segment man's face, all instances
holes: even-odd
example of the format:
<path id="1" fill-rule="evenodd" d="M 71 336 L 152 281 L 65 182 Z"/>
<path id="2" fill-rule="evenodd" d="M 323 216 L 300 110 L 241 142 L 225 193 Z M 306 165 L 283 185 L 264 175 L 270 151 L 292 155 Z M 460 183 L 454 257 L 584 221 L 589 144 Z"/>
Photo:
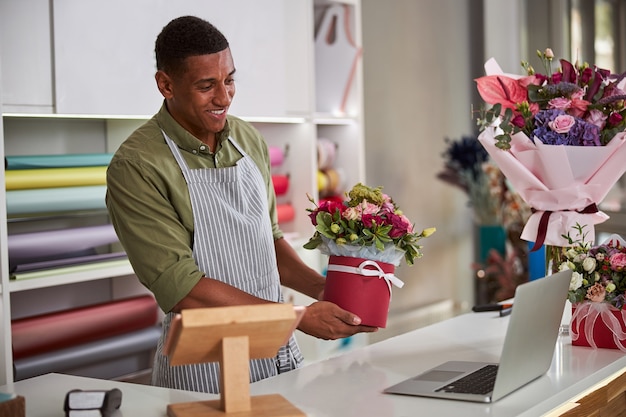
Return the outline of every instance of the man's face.
<path id="1" fill-rule="evenodd" d="M 167 108 L 175 120 L 196 137 L 211 146 L 214 151 L 216 134 L 224 129 L 226 121 L 226 116 L 235 93 L 234 73 L 235 69 L 230 49 L 228 48 L 217 53 L 188 57 L 185 61 L 185 70 L 178 74 L 168 75 L 159 71 L 156 77 L 159 88 L 166 100 Z"/>

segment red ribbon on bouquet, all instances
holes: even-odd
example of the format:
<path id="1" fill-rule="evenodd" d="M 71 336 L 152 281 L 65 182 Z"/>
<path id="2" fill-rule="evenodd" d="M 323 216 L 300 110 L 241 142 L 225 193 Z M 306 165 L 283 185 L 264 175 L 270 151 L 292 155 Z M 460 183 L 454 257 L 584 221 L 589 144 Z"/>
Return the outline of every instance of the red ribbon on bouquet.
<path id="1" fill-rule="evenodd" d="M 544 243 L 547 233 L 548 224 L 550 216 L 554 211 L 544 211 L 540 219 L 538 227 L 537 238 L 532 248 L 531 247 L 531 252 L 538 250 Z M 573 210 L 581 214 L 590 214 L 597 213 L 599 210 L 596 204 L 594 202 L 581 210 Z M 533 213 L 537 211 L 533 207 L 532 210 Z M 566 211 L 571 211 L 569 210 L 563 210 Z"/>

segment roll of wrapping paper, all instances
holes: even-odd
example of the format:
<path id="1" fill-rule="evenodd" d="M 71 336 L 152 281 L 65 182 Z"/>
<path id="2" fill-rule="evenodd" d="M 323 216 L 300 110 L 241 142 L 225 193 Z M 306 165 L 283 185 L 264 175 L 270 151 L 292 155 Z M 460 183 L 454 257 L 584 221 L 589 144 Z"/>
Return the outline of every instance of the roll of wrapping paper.
<path id="1" fill-rule="evenodd" d="M 106 166 L 99 166 L 97 167 L 83 167 L 61 168 L 35 169 L 14 170 L 5 172 L 6 184 L 6 190 L 18 190 L 77 186 L 106 185 Z"/>
<path id="2" fill-rule="evenodd" d="M 289 204 L 278 204 L 277 207 L 277 211 L 278 223 L 285 223 L 291 221 L 295 218 L 295 211 L 293 207 Z"/>
<path id="3" fill-rule="evenodd" d="M 268 148 L 269 152 L 270 162 L 271 166 L 279 166 L 283 164 L 285 154 L 282 148 L 271 146 Z"/>
<path id="4" fill-rule="evenodd" d="M 324 172 L 328 178 L 328 184 L 327 193 L 338 193 L 340 192 L 344 182 L 343 173 L 342 171 L 335 169 L 329 169 Z"/>
<path id="5" fill-rule="evenodd" d="M 150 295 L 143 295 L 134 297 L 30 317 L 13 320 L 11 324 L 14 358 L 22 358 L 94 341 L 135 331 L 156 325 L 158 318 L 158 309 L 155 299 Z"/>
<path id="6" fill-rule="evenodd" d="M 66 154 L 44 155 L 29 155 L 7 156 L 5 158 L 7 164 L 5 169 L 9 170 L 34 169 L 55 168 L 81 167 L 108 166 L 112 158 L 113 153 L 92 153 L 88 154 Z"/>
<path id="7" fill-rule="evenodd" d="M 78 369 L 84 372 L 84 368 L 92 368 L 96 364 L 98 369 L 97 376 L 108 380 L 133 371 L 141 371 L 151 364 L 150 353 L 158 342 L 162 329 L 157 325 L 88 343 L 73 346 L 19 359 L 14 359 L 15 379 L 20 380 L 62 370 L 69 372 Z M 131 358 L 133 365 L 129 368 L 128 362 Z M 124 358 L 124 363 L 119 359 Z"/>
<path id="8" fill-rule="evenodd" d="M 31 262 L 65 254 L 71 254 L 109 244 L 119 242 L 112 224 L 103 224 L 101 225 L 24 233 L 9 235 L 7 240 L 9 263 L 15 265 L 24 262 Z"/>
<path id="9" fill-rule="evenodd" d="M 272 175 L 272 180 L 276 196 L 277 195 L 282 195 L 286 194 L 289 188 L 289 177 L 285 175 Z"/>
<path id="10" fill-rule="evenodd" d="M 57 268 L 80 265 L 91 264 L 105 261 L 126 259 L 126 253 L 123 251 L 117 252 L 90 255 L 76 256 L 65 258 L 59 258 L 51 260 L 19 264 L 9 270 L 13 274 L 19 274 L 27 272 L 49 270 L 53 268 Z"/>
<path id="11" fill-rule="evenodd" d="M 7 215 L 12 216 L 30 214 L 55 213 L 61 212 L 87 210 L 99 210 L 106 209 L 105 201 L 106 189 L 106 185 L 100 185 L 96 186 L 72 187 L 49 188 L 45 189 L 15 190 L 6 192 L 7 210 Z"/>
<path id="12" fill-rule="evenodd" d="M 333 142 L 328 139 L 322 138 L 317 139 L 317 151 L 318 169 L 325 170 L 333 167 L 335 163 L 336 155 L 336 151 L 337 145 Z"/>
<path id="13" fill-rule="evenodd" d="M 329 180 L 326 174 L 322 171 L 318 170 L 317 175 L 317 180 L 318 192 L 321 193 L 325 193 L 328 188 L 329 184 Z"/>

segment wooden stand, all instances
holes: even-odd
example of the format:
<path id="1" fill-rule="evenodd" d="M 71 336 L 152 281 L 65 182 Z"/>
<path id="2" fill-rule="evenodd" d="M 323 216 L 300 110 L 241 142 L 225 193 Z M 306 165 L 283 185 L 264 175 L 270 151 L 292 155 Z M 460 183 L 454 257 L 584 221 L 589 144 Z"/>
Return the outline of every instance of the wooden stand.
<path id="1" fill-rule="evenodd" d="M 5 417 L 25 417 L 25 398 L 22 396 L 16 396 L 16 397 L 6 401 L 0 403 L 0 416 Z"/>
<path id="2" fill-rule="evenodd" d="M 263 304 L 259 305 L 192 309 L 182 311 L 172 322 L 165 348 L 165 354 L 169 356 L 171 366 L 219 361 L 220 367 L 220 400 L 193 402 L 167 405 L 167 413 L 169 417 L 229 416 L 246 417 L 250 416 L 269 417 L 300 417 L 306 415 L 279 394 L 250 397 L 249 382 L 249 360 L 275 356 L 281 346 L 287 343 L 298 323 L 303 311 L 302 307 L 294 307 L 290 304 Z"/>

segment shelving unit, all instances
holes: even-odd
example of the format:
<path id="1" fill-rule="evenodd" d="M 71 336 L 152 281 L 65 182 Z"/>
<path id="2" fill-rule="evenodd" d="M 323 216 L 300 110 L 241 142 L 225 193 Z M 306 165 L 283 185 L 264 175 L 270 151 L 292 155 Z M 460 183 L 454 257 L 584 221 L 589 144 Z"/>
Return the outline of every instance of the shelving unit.
<path id="1" fill-rule="evenodd" d="M 314 251 L 303 250 L 302 246 L 314 231 L 306 212 L 310 205 L 307 194 L 317 199 L 317 139 L 324 136 L 337 144 L 337 165 L 341 168 L 346 186 L 364 180 L 364 158 L 362 108 L 362 80 L 360 59 L 354 70 L 346 111 L 336 112 L 316 109 L 316 95 L 321 90 L 316 75 L 315 26 L 329 7 L 339 4 L 348 7 L 353 41 L 360 45 L 360 0 L 331 1 L 325 0 L 267 0 L 260 2 L 253 0 L 191 0 L 181 3 L 162 0 L 143 0 L 128 3 L 123 0 L 87 4 L 80 0 L 34 0 L 26 5 L 21 2 L 0 2 L 0 108 L 3 116 L 0 122 L 0 151 L 3 155 L 65 153 L 114 152 L 127 135 L 158 110 L 161 100 L 153 80 L 154 67 L 152 50 L 155 36 L 166 22 L 179 15 L 194 14 L 213 22 L 228 37 L 237 67 L 237 94 L 230 112 L 250 122 L 263 134 L 269 146 L 282 147 L 286 152 L 281 171 L 290 177 L 288 194 L 278 197 L 279 203 L 292 204 L 296 214 L 294 220 L 280 225 L 287 238 L 309 264 L 321 269 L 321 257 Z M 0 192 L 0 374 L 0 385 L 12 381 L 11 322 L 13 296 L 34 293 L 33 297 L 46 297 L 48 290 L 62 286 L 69 289 L 110 281 L 109 298 L 121 298 L 130 291 L 141 290 L 129 264 L 120 264 L 95 271 L 70 273 L 20 281 L 9 280 L 7 238 L 15 225 L 7 225 L 6 193 Z M 317 349 L 314 341 L 303 341 L 311 350 Z M 150 19 L 146 19 L 145 10 L 153 10 Z M 0 169 L 0 180 L 4 182 L 5 171 Z M 39 83 L 36 89 L 30 83 L 34 78 Z M 117 25 L 110 25 L 112 15 Z M 29 67 L 24 73 L 19 66 Z"/>

